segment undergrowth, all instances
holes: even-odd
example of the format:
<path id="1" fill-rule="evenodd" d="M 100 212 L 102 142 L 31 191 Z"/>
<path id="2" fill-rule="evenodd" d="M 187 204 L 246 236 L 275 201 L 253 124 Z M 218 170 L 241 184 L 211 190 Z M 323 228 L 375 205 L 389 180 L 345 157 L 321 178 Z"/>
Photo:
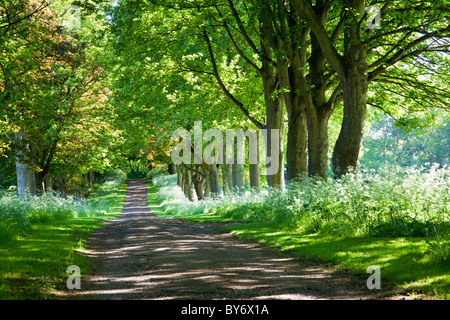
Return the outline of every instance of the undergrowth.
<path id="1" fill-rule="evenodd" d="M 102 181 L 96 187 L 96 191 L 97 196 L 87 200 L 78 198 L 72 196 L 62 197 L 55 192 L 49 191 L 42 195 L 38 196 L 29 196 L 26 201 L 19 198 L 15 189 L 0 191 L 0 244 L 4 244 L 26 234 L 34 224 L 55 222 L 75 218 L 81 218 L 97 216 L 103 216 L 108 205 L 109 200 L 103 195 L 107 195 L 113 199 L 117 196 L 112 190 L 117 190 L 122 181 L 120 177 L 116 177 Z"/>

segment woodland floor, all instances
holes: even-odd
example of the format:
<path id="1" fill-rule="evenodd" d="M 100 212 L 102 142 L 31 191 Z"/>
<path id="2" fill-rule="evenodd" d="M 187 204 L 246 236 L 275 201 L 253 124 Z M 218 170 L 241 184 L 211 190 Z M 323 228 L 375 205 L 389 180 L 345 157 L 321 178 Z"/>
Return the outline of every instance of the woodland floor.
<path id="1" fill-rule="evenodd" d="M 221 230 L 225 224 L 211 223 L 195 223 L 174 219 L 157 217 L 147 209 L 146 180 L 129 180 L 123 213 L 117 219 L 108 221 L 102 228 L 92 234 L 88 244 L 90 258 L 93 264 L 91 275 L 82 275 L 81 290 L 73 290 L 67 298 L 80 299 L 190 299 L 202 300 L 223 299 L 377 299 L 403 299 L 408 298 L 403 296 L 386 296 L 386 292 L 368 290 L 366 284 L 367 276 L 359 277 L 327 268 L 323 264 L 288 255 L 252 241 L 235 239 L 232 235 Z"/>

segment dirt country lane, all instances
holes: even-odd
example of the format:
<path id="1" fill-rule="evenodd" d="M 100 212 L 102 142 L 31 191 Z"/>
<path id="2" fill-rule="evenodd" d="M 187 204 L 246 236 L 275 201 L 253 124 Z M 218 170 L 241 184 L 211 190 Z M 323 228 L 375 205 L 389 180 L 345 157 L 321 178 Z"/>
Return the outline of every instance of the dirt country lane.
<path id="1" fill-rule="evenodd" d="M 92 274 L 82 277 L 81 290 L 72 291 L 68 298 L 79 299 L 200 299 L 204 300 L 217 299 L 370 299 L 377 298 L 374 293 L 366 288 L 366 279 L 353 277 L 333 271 L 324 271 L 321 267 L 298 258 L 294 258 L 254 242 L 239 240 L 221 230 L 223 224 L 189 223 L 180 220 L 156 217 L 147 209 L 146 180 L 131 180 L 128 185 L 123 214 L 117 219 L 107 222 L 103 227 L 92 234 L 88 244 L 89 254 L 94 266 Z"/>

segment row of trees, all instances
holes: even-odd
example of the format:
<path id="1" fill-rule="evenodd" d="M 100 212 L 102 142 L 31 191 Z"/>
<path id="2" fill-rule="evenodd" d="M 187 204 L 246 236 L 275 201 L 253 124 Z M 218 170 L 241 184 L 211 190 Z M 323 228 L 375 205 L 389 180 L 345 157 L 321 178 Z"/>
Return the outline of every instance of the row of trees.
<path id="1" fill-rule="evenodd" d="M 368 112 L 376 109 L 388 114 L 403 126 L 414 128 L 421 124 L 418 119 L 432 109 L 449 107 L 449 11 L 445 0 L 404 2 L 400 1 L 282 0 L 170 0 L 76 1 L 12 0 L 0 4 L 0 151 L 16 164 L 20 193 L 68 183 L 78 188 L 91 172 L 124 164 L 124 160 L 139 161 L 149 167 L 161 163 L 171 163 L 170 152 L 177 141 L 171 141 L 172 132 L 181 127 L 193 133 L 195 121 L 202 120 L 203 130 L 218 129 L 266 130 L 267 135 L 258 135 L 267 144 L 260 156 L 263 165 L 222 166 L 221 162 L 193 164 L 195 159 L 178 167 L 179 178 L 194 187 L 199 198 L 228 189 L 242 190 L 243 178 L 248 175 L 251 187 L 258 188 L 265 179 L 269 187 L 283 187 L 285 182 L 304 175 L 326 177 L 330 170 L 338 178 L 357 165 Z M 373 28 L 367 8 L 376 4 L 380 10 L 380 28 Z M 260 171 L 270 159 L 277 159 L 277 172 L 264 175 Z M 68 7 L 79 9 L 72 24 L 64 22 Z"/>
<path id="2" fill-rule="evenodd" d="M 330 163 L 330 131 L 337 134 L 331 154 L 331 169 L 335 177 L 345 174 L 349 168 L 357 166 L 369 106 L 389 114 L 406 126 L 414 127 L 419 113 L 435 108 L 448 108 L 449 96 L 449 9 L 444 1 L 401 1 L 271 0 L 249 1 L 244 0 L 148 1 L 124 0 L 111 11 L 114 49 L 122 60 L 116 72 L 117 88 L 117 106 L 125 113 L 134 113 L 156 128 L 165 128 L 155 143 L 171 148 L 170 133 L 179 127 L 192 130 L 194 120 L 201 120 L 206 128 L 268 129 L 266 158 L 272 157 L 270 132 L 275 128 L 281 132 L 277 150 L 280 169 L 286 164 L 286 181 L 305 175 L 327 177 Z M 371 28 L 367 8 L 376 4 L 380 10 L 381 28 Z M 270 187 L 284 187 L 284 169 L 266 177 Z M 197 179 L 195 172 L 206 176 L 210 171 L 184 164 L 181 168 L 189 181 L 189 171 Z M 341 122 L 330 120 L 340 115 Z"/>

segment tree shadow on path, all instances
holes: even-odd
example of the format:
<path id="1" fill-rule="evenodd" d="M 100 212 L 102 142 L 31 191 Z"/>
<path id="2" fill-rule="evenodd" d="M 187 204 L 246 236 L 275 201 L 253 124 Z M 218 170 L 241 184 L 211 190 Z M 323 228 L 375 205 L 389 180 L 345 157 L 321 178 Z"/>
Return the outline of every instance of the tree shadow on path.
<path id="1" fill-rule="evenodd" d="M 255 242 L 235 239 L 232 235 L 220 230 L 225 224 L 189 223 L 176 219 L 158 218 L 147 209 L 146 180 L 129 180 L 123 213 L 117 219 L 107 222 L 103 228 L 93 233 L 89 242 L 90 255 L 94 265 L 92 274 L 82 278 L 82 289 L 70 293 L 70 298 L 79 299 L 200 299 L 204 300 L 217 299 L 373 299 L 378 297 L 366 288 L 366 279 L 352 277 L 335 271 L 325 271 L 318 266 L 273 250 Z"/>

